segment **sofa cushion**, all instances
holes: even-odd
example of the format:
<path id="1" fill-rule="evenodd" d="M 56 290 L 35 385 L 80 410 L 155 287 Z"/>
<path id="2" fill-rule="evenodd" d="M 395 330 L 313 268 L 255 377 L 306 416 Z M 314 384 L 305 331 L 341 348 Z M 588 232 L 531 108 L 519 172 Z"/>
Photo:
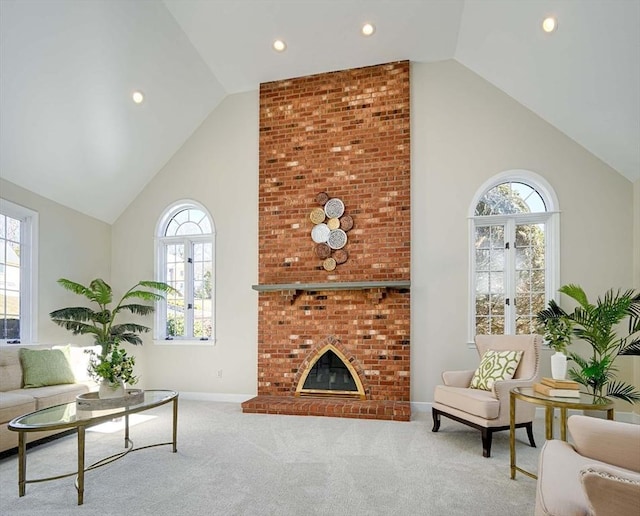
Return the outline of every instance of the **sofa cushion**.
<path id="1" fill-rule="evenodd" d="M 90 352 L 94 352 L 96 355 L 100 355 L 101 351 L 101 346 L 98 345 L 82 347 L 68 344 L 64 346 L 53 346 L 52 349 L 60 349 L 65 355 L 69 362 L 74 375 L 75 381 L 78 383 L 91 381 L 91 378 L 88 372 L 88 368 L 90 359 Z"/>
<path id="2" fill-rule="evenodd" d="M 23 381 L 24 388 L 29 388 L 62 384 L 70 384 L 75 382 L 75 378 L 70 366 L 69 362 L 61 350 L 47 349 L 38 350 L 23 348 L 20 351 L 20 360 L 22 365 Z"/>
<path id="3" fill-rule="evenodd" d="M 32 395 L 36 402 L 36 409 L 38 410 L 55 405 L 66 403 L 73 401 L 78 394 L 89 392 L 89 387 L 85 384 L 77 383 L 71 384 L 63 384 L 44 387 L 32 388 L 28 390 L 28 394 Z"/>
<path id="4" fill-rule="evenodd" d="M 499 400 L 494 397 L 492 392 L 483 390 L 439 385 L 434 389 L 434 401 L 444 405 L 449 406 L 485 419 L 494 419 L 499 416 L 500 404 Z"/>
<path id="5" fill-rule="evenodd" d="M 488 350 L 483 355 L 480 363 L 472 378 L 470 385 L 472 389 L 492 390 L 494 382 L 508 380 L 512 378 L 517 368 L 523 353 L 523 350 L 507 350 L 503 351 L 493 350 Z"/>
<path id="6" fill-rule="evenodd" d="M 8 422 L 17 417 L 34 411 L 36 410 L 36 400 L 31 396 L 20 391 L 14 392 L 10 391 L 8 392 L 0 392 L 0 422 Z"/>
<path id="7" fill-rule="evenodd" d="M 22 388 L 22 370 L 19 355 L 19 348 L 8 345 L 2 347 L 0 350 L 0 391 L 10 391 Z"/>

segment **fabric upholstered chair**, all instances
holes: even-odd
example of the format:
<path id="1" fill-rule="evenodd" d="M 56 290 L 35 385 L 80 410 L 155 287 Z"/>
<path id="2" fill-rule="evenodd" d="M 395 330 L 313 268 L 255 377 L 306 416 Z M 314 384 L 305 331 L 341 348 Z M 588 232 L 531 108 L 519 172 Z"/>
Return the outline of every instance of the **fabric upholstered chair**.
<path id="1" fill-rule="evenodd" d="M 447 371 L 442 374 L 444 385 L 436 385 L 432 410 L 434 423 L 432 431 L 438 432 L 442 415 L 480 430 L 482 434 L 483 457 L 490 457 L 493 432 L 509 429 L 509 415 L 510 390 L 515 387 L 531 387 L 539 378 L 539 357 L 542 340 L 541 335 L 478 335 L 475 340 L 478 353 L 482 358 L 487 351 L 523 351 L 512 379 L 494 381 L 489 390 L 471 388 L 472 378 L 475 382 L 474 370 L 462 371 Z M 531 447 L 535 447 L 532 425 L 535 414 L 535 405 L 518 401 L 516 412 L 516 428 L 525 427 Z"/>
<path id="2" fill-rule="evenodd" d="M 615 516 L 640 514 L 640 425 L 606 420 L 580 415 L 569 416 L 567 425 L 573 444 L 558 440 L 548 440 L 542 448 L 539 460 L 535 516 L 576 516 L 580 515 Z"/>

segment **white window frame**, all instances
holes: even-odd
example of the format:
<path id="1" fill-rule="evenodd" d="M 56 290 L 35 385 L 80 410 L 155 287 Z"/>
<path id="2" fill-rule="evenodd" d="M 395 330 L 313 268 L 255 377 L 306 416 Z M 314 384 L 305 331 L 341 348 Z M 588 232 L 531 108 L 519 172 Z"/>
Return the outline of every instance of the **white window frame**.
<path id="1" fill-rule="evenodd" d="M 475 245 L 476 228 L 489 225 L 505 225 L 505 239 L 508 234 L 514 234 L 516 224 L 545 224 L 545 305 L 551 299 L 559 301 L 558 289 L 560 285 L 560 211 L 557 197 L 552 187 L 542 176 L 527 170 L 509 170 L 496 175 L 489 179 L 477 190 L 469 208 L 469 275 L 468 346 L 474 349 L 476 328 L 475 297 L 476 284 Z M 543 212 L 488 216 L 476 216 L 475 212 L 478 202 L 490 189 L 507 182 L 516 182 L 525 184 L 535 189 L 543 199 L 547 211 Z M 505 297 L 514 298 L 515 280 L 515 270 L 514 253 L 508 253 L 509 260 L 505 267 Z M 513 303 L 505 307 L 505 334 L 515 334 L 515 307 Z"/>
<path id="2" fill-rule="evenodd" d="M 160 218 L 156 227 L 154 243 L 156 260 L 155 267 L 155 277 L 157 281 L 166 282 L 166 244 L 179 243 L 185 244 L 185 253 L 189 256 L 192 251 L 192 243 L 203 242 L 210 242 L 212 246 L 212 274 L 211 299 L 212 305 L 211 316 L 212 334 L 210 339 L 202 340 L 192 337 L 175 337 L 167 339 L 166 329 L 167 317 L 167 305 L 166 301 L 156 303 L 154 337 L 155 344 L 164 345 L 211 345 L 216 343 L 216 274 L 215 223 L 209 211 L 199 202 L 187 199 L 175 202 L 167 207 Z M 207 235 L 188 235 L 176 237 L 170 237 L 164 236 L 168 224 L 177 213 L 190 208 L 202 211 L 208 218 L 211 225 L 211 233 Z M 193 318 L 185 317 L 185 333 L 192 334 L 193 326 Z M 193 284 L 185 281 L 185 298 L 189 298 L 192 294 Z"/>
<path id="3" fill-rule="evenodd" d="M 38 299 L 38 213 L 30 209 L 0 197 L 0 213 L 21 221 L 20 250 L 20 344 L 37 343 Z M 0 346 L 13 342 L 6 339 L 0 339 Z"/>

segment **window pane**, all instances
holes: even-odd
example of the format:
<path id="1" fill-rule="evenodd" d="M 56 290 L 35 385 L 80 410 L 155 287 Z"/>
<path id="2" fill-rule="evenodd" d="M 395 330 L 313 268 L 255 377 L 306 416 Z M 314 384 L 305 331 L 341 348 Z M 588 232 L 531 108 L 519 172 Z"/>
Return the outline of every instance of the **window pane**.
<path id="1" fill-rule="evenodd" d="M 475 245 L 476 249 L 488 249 L 490 246 L 490 227 L 477 227 L 475 233 L 476 231 L 476 238 Z"/>
<path id="2" fill-rule="evenodd" d="M 212 244 L 206 241 L 206 243 L 193 243 L 194 298 L 194 309 L 193 313 L 194 321 L 193 325 L 194 337 L 199 338 L 210 338 L 212 335 L 212 312 L 213 308 L 212 303 L 212 274 L 213 264 L 211 260 L 212 252 Z"/>
<path id="3" fill-rule="evenodd" d="M 167 336 L 183 336 L 185 331 L 184 274 L 184 245 L 180 244 L 170 244 L 166 246 L 165 255 L 166 259 L 165 282 L 178 291 L 172 292 L 166 296 L 167 310 Z"/>
<path id="4" fill-rule="evenodd" d="M 487 271 L 489 270 L 490 260 L 490 252 L 487 250 L 480 249 L 482 250 L 476 250 L 476 255 L 475 259 L 476 263 L 476 270 L 480 270 Z"/>
<path id="5" fill-rule="evenodd" d="M 489 288 L 491 293 L 504 293 L 504 274 L 500 272 L 494 272 L 490 274 Z"/>
<path id="6" fill-rule="evenodd" d="M 527 293 L 531 291 L 531 271 L 527 270 L 521 270 L 516 272 L 516 293 Z"/>
<path id="7" fill-rule="evenodd" d="M 490 319 L 487 317 L 476 317 L 476 334 L 483 335 L 489 334 L 489 323 Z"/>
<path id="8" fill-rule="evenodd" d="M 530 316 L 525 317 L 521 316 L 516 319 L 516 334 L 527 334 L 536 333 L 535 318 Z"/>
<path id="9" fill-rule="evenodd" d="M 504 295 L 494 295 L 496 294 L 490 296 L 491 302 L 490 306 L 491 308 L 491 315 L 504 315 L 505 309 L 505 299 Z"/>
<path id="10" fill-rule="evenodd" d="M 3 237 L 0 240 L 0 339 L 16 340 L 20 338 L 20 301 L 21 267 L 20 256 L 21 252 L 20 241 L 20 220 L 0 214 Z"/>
<path id="11" fill-rule="evenodd" d="M 177 236 L 194 235 L 211 234 L 211 223 L 206 215 L 202 210 L 191 208 L 182 210 L 175 214 L 167 224 L 165 236 Z"/>
<path id="12" fill-rule="evenodd" d="M 491 249 L 505 249 L 504 236 L 504 226 L 491 226 Z"/>
<path id="13" fill-rule="evenodd" d="M 543 199 L 537 191 L 528 185 L 516 182 L 507 182 L 496 186 L 488 191 L 479 201 L 476 207 L 475 215 L 491 215 L 546 212 L 546 208 Z"/>
<path id="14" fill-rule="evenodd" d="M 516 304 L 515 308 L 516 314 L 516 333 L 530 333 L 535 332 L 535 317 L 538 311 L 544 308 L 545 302 L 545 282 L 544 261 L 545 248 L 544 225 L 540 224 L 522 224 L 516 226 Z"/>
<path id="15" fill-rule="evenodd" d="M 492 317 L 490 321 L 490 334 L 494 335 L 499 334 L 504 334 L 504 317 Z"/>
<path id="16" fill-rule="evenodd" d="M 476 295 L 476 306 L 475 311 L 477 316 L 482 316 L 490 314 L 490 299 L 489 295 L 484 294 L 482 295 Z"/>

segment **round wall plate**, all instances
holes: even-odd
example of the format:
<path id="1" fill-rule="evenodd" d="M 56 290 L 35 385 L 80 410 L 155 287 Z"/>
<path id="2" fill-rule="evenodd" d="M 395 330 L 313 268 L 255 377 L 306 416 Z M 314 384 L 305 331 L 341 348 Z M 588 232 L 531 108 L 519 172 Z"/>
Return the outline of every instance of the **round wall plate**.
<path id="1" fill-rule="evenodd" d="M 328 271 L 333 271 L 336 267 L 336 262 L 334 258 L 329 257 L 323 261 L 323 268 Z"/>
<path id="2" fill-rule="evenodd" d="M 326 241 L 332 249 L 340 249 L 346 245 L 347 241 L 347 235 L 343 230 L 339 229 L 331 230 L 328 236 Z"/>
<path id="3" fill-rule="evenodd" d="M 326 243 L 331 231 L 327 225 L 323 223 L 321 223 L 314 226 L 311 231 L 311 236 L 312 240 L 316 243 Z"/>
<path id="4" fill-rule="evenodd" d="M 319 258 L 324 260 L 325 259 L 331 256 L 332 251 L 330 247 L 325 243 L 320 243 L 316 245 L 315 250 L 316 254 Z"/>
<path id="5" fill-rule="evenodd" d="M 317 224 L 322 223 L 325 219 L 325 213 L 323 209 L 321 208 L 316 208 L 311 211 L 310 216 L 311 221 L 315 224 Z"/>
<path id="6" fill-rule="evenodd" d="M 340 224 L 340 219 L 336 218 L 331 218 L 327 221 L 327 225 L 331 231 L 339 228 L 341 223 Z"/>
<path id="7" fill-rule="evenodd" d="M 338 218 L 342 216 L 345 210 L 343 202 L 338 198 L 333 198 L 328 200 L 324 207 L 324 210 L 327 217 L 332 218 Z"/>

